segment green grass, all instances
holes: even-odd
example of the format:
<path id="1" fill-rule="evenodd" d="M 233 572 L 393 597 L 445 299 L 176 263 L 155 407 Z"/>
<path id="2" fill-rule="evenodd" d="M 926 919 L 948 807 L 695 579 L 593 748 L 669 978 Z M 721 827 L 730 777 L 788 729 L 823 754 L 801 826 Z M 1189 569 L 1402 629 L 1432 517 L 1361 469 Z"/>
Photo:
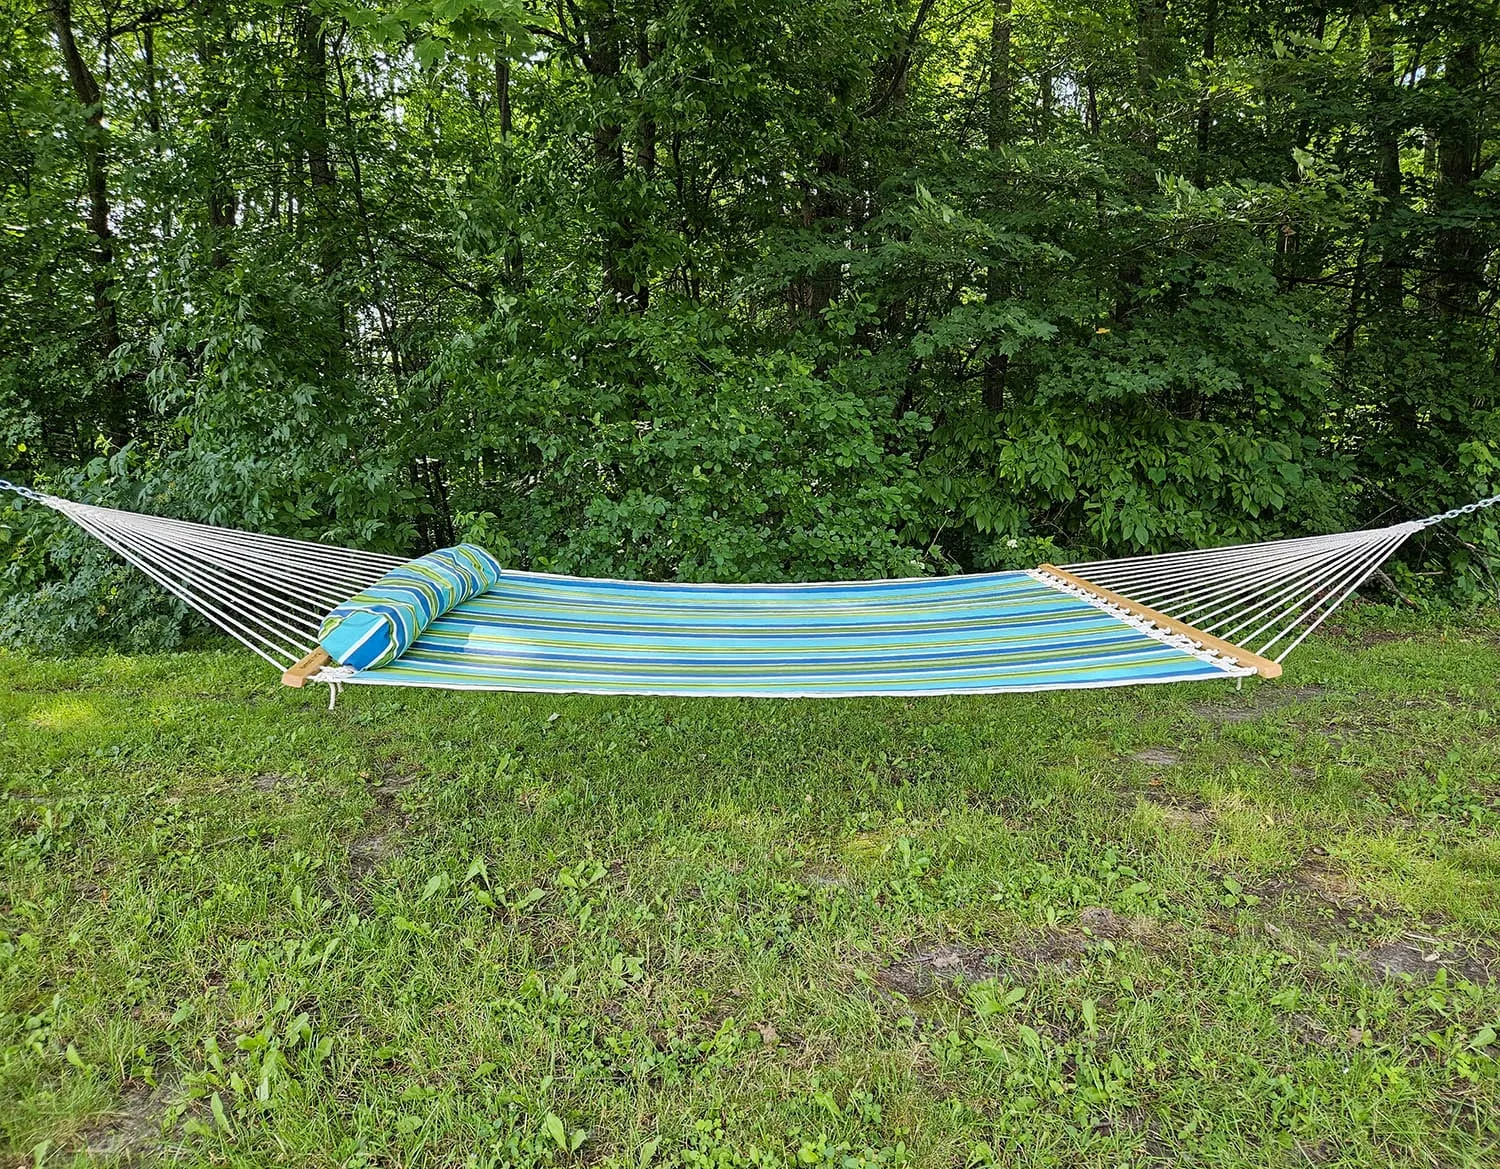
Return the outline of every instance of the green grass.
<path id="1" fill-rule="evenodd" d="M 1352 619 L 1299 654 L 1282 682 L 984 698 L 802 702 L 515 696 L 351 690 L 330 714 L 324 690 L 286 691 L 256 661 L 235 653 L 48 661 L 0 656 L 0 1162 L 80 1163 L 735 1166 L 1495 1165 L 1500 1162 L 1500 985 L 1494 985 L 1500 918 L 1500 652 L 1491 618 L 1445 629 L 1379 614 Z"/>

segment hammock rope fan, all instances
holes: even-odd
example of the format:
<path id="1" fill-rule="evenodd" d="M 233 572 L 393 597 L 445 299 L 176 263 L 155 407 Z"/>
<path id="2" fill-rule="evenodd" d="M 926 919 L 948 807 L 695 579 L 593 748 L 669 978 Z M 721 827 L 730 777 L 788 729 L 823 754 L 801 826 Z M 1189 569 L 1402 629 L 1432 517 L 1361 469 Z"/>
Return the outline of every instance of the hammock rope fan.
<path id="1" fill-rule="evenodd" d="M 325 617 L 410 562 L 384 555 L 72 502 L 0 480 L 0 487 L 63 515 L 279 670 L 286 684 L 329 683 L 331 703 L 343 683 L 566 693 L 813 697 L 992 693 L 1279 675 L 1282 661 L 1410 536 L 1435 524 L 1500 503 L 1500 495 L 1421 520 L 1348 533 L 1006 572 L 908 579 L 772 585 L 665 583 L 579 578 L 503 569 L 486 590 L 432 616 L 398 658 L 374 669 L 338 667 L 318 644 Z"/>

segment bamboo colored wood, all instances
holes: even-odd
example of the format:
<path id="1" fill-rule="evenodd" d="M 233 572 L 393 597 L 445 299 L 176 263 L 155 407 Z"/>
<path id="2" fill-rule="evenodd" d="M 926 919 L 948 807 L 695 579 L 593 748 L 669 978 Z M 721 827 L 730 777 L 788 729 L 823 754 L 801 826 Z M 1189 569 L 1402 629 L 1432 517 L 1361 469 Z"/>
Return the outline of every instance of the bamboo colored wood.
<path id="1" fill-rule="evenodd" d="M 295 688 L 300 688 L 304 686 L 309 677 L 331 662 L 331 656 L 319 646 L 282 674 L 282 681 L 284 685 Z"/>
<path id="2" fill-rule="evenodd" d="M 1162 628 L 1182 635 L 1222 656 L 1254 670 L 1264 678 L 1277 678 L 1283 673 L 1280 663 L 1267 659 L 1130 599 L 1053 565 L 1045 564 L 1038 569 L 1117 607 L 1121 608 Z"/>

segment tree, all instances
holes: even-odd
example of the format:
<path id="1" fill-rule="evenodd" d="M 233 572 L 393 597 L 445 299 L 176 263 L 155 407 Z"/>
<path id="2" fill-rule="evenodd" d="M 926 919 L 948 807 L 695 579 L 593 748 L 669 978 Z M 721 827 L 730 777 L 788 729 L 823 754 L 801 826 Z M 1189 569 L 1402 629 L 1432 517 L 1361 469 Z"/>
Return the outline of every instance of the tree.
<path id="1" fill-rule="evenodd" d="M 1162 549 L 1361 523 L 1492 492 L 1500 463 L 1500 218 L 1495 209 L 1500 43 L 1493 6 L 1413 0 L 1346 7 L 1296 0 L 1271 8 L 1217 0 L 1074 6 L 1051 0 L 762 1 L 749 6 L 618 0 L 243 5 L 230 0 L 167 7 L 150 0 L 0 0 L 11 30 L 0 56 L 0 474 L 209 520 L 406 551 L 476 533 L 523 563 L 597 573 L 777 578 L 993 567 L 1021 558 Z M 1459 545 L 1414 546 L 1410 562 L 1456 569 L 1459 590 L 1500 534 L 1475 520 Z M 10 569 L 18 596 L 49 574 L 43 544 L 29 541 Z"/>

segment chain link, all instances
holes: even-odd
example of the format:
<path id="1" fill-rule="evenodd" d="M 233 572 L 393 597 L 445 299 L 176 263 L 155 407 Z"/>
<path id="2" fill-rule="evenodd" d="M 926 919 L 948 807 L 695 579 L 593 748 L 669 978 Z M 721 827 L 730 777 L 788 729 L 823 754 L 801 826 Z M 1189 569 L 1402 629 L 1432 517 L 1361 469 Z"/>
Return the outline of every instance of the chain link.
<path id="1" fill-rule="evenodd" d="M 1443 513 L 1431 516 L 1416 522 L 1418 526 L 1424 528 L 1500 504 L 1500 495 L 1496 495 L 1455 508 Z"/>
<path id="2" fill-rule="evenodd" d="M 35 502 L 46 502 L 47 497 L 31 488 L 15 484 L 0 478 L 0 491 L 10 491 L 28 500 Z"/>

